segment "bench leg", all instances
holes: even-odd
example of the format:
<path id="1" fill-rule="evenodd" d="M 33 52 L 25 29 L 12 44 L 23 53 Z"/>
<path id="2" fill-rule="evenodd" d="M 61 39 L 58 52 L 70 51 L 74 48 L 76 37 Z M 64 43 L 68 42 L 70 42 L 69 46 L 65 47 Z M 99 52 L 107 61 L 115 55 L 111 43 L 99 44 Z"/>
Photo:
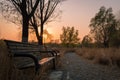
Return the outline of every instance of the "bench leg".
<path id="1" fill-rule="evenodd" d="M 55 71 L 56 67 L 56 62 L 54 57 L 53 62 L 53 68 Z"/>

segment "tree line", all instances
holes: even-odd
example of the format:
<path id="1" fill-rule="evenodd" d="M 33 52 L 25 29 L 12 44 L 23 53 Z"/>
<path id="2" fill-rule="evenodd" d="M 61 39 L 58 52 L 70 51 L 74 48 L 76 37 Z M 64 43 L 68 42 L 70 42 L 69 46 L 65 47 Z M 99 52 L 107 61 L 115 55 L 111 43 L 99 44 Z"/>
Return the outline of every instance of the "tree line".
<path id="1" fill-rule="evenodd" d="M 63 31 L 62 29 L 63 32 L 60 37 L 61 41 L 63 45 L 68 47 L 70 46 L 77 45 L 75 46 L 86 47 L 106 47 L 104 48 L 113 47 L 120 47 L 120 20 L 116 18 L 114 14 L 113 13 L 112 8 L 110 8 L 106 9 L 103 5 L 99 10 L 99 12 L 97 12 L 95 16 L 91 19 L 89 27 L 90 28 L 90 32 L 89 34 L 84 36 L 81 42 L 79 41 L 78 34 L 78 30 L 74 30 L 74 27 L 66 27 L 68 28 L 63 27 Z"/>

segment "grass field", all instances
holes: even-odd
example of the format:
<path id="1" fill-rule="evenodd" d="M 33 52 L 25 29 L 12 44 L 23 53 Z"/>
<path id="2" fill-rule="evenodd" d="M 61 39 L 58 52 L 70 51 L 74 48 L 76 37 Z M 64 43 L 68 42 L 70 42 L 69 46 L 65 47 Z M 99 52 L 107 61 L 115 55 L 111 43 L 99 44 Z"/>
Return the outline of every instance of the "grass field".
<path id="1" fill-rule="evenodd" d="M 104 65 L 112 65 L 110 66 L 114 65 L 118 65 L 116 66 L 120 67 L 120 48 L 78 48 L 77 50 L 76 48 L 76 53 L 80 56 L 86 59 L 91 60 L 95 63 L 101 64 Z"/>
<path id="2" fill-rule="evenodd" d="M 94 63 L 104 65 L 116 66 L 120 67 L 120 48 L 60 48 L 60 50 L 62 53 L 71 52 L 76 52 L 81 58 L 89 60 L 93 62 Z"/>

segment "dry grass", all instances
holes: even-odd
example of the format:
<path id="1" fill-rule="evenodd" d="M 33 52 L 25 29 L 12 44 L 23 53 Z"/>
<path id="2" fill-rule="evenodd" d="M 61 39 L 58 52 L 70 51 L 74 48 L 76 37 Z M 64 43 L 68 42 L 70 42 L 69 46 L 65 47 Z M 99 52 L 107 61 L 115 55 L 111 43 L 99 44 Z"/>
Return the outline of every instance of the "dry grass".
<path id="1" fill-rule="evenodd" d="M 70 52 L 75 52 L 80 56 L 83 58 L 90 60 L 94 63 L 98 64 L 107 65 L 112 65 L 110 66 L 114 65 L 118 65 L 116 66 L 120 67 L 120 48 L 59 48 L 60 52 L 62 53 L 61 57 L 64 56 L 65 53 Z"/>
<path id="2" fill-rule="evenodd" d="M 106 49 L 102 48 L 78 48 L 77 50 L 76 48 L 76 53 L 82 57 L 86 59 L 91 60 L 95 63 L 97 63 L 105 65 L 116 65 L 120 67 L 120 48 L 104 48 Z"/>

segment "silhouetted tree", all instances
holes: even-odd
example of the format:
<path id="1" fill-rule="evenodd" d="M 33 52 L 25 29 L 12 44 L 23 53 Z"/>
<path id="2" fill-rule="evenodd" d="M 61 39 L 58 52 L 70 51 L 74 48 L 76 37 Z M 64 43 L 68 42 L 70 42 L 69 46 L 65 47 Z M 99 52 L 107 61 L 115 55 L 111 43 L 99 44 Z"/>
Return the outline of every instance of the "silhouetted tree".
<path id="1" fill-rule="evenodd" d="M 78 30 L 75 30 L 74 27 L 63 27 L 62 31 L 63 31 L 61 35 L 60 36 L 61 43 L 65 46 L 69 47 L 74 46 L 74 45 L 79 43 L 78 32 Z"/>
<path id="2" fill-rule="evenodd" d="M 116 32 L 115 32 L 113 33 L 115 34 L 111 35 L 110 44 L 111 47 L 120 47 L 120 11 L 116 14 L 116 18 L 118 22 L 118 27 L 116 28 Z"/>
<path id="3" fill-rule="evenodd" d="M 116 32 L 116 27 L 118 27 L 118 23 L 116 19 L 115 18 L 114 14 L 112 12 L 112 8 L 108 8 L 107 10 L 104 6 L 102 7 L 101 7 L 99 11 L 95 16 L 96 17 L 92 18 L 90 23 L 91 33 L 95 34 L 94 35 L 94 38 L 96 42 L 102 43 L 104 46 L 105 47 L 109 47 L 109 43 L 111 38 L 111 35 L 114 34 L 115 30 Z"/>
<path id="4" fill-rule="evenodd" d="M 48 32 L 49 31 L 45 29 L 43 32 L 43 34 L 45 34 L 47 35 L 47 38 L 46 39 L 50 41 L 52 40 L 53 36 L 53 35 Z M 44 35 L 43 35 L 43 36 L 44 36 Z"/>
<path id="5" fill-rule="evenodd" d="M 91 44 L 92 42 L 92 38 L 88 35 L 87 35 L 83 37 L 82 43 L 82 47 L 89 47 L 93 44 Z"/>
<path id="6" fill-rule="evenodd" d="M 120 30 L 117 30 L 112 36 L 111 34 L 110 45 L 112 47 L 120 47 Z"/>
<path id="7" fill-rule="evenodd" d="M 38 40 L 38 44 L 40 44 L 40 37 L 39 39 L 40 35 L 39 32 L 40 22 L 39 18 L 40 14 L 39 16 L 39 10 L 37 8 L 37 10 L 33 16 L 30 21 L 30 30 L 31 28 L 33 32 L 35 32 L 37 40 Z"/>
<path id="8" fill-rule="evenodd" d="M 44 29 L 43 34 L 43 40 L 44 42 L 48 42 L 52 40 L 53 36 L 53 35 L 49 33 L 47 29 Z M 35 42 L 38 41 L 37 36 L 36 38 L 36 34 L 34 30 L 35 29 L 30 29 L 29 31 L 30 35 L 30 39 L 34 40 Z"/>
<path id="9" fill-rule="evenodd" d="M 39 7 L 40 5 L 39 9 L 38 7 L 33 17 L 31 18 L 30 23 L 32 27 L 30 27 L 34 29 L 34 30 L 39 44 L 42 45 L 43 43 L 43 37 L 42 39 L 43 35 L 44 25 L 47 23 L 52 21 L 56 19 L 54 18 L 57 18 L 60 14 L 61 12 L 60 11 L 56 12 L 55 13 L 56 10 L 55 9 L 58 5 L 60 2 L 65 1 L 63 0 L 48 0 L 44 1 L 46 0 L 41 0 L 40 3 Z M 38 31 L 38 27 L 40 27 L 40 30 L 39 29 Z M 39 30 L 40 31 L 40 35 L 39 32 Z"/>
<path id="10" fill-rule="evenodd" d="M 40 40 L 39 38 L 41 46 L 43 43 L 43 31 L 44 25 L 52 15 L 54 13 L 55 9 L 58 5 L 60 2 L 65 1 L 63 0 L 48 0 L 44 1 L 46 0 L 41 0 L 40 3 Z"/>
<path id="11" fill-rule="evenodd" d="M 4 13 L 8 15 L 4 17 L 9 17 L 10 15 L 14 16 L 14 19 L 17 20 L 21 17 L 18 16 L 22 16 L 22 42 L 28 42 L 28 33 L 29 25 L 29 21 L 34 14 L 36 9 L 38 5 L 40 0 L 5 0 L 7 1 L 2 1 L 0 2 L 2 10 L 2 12 L 6 12 L 7 13 Z M 12 19 L 11 21 L 13 21 Z M 14 22 L 16 22 L 15 20 Z M 15 14 L 17 15 L 14 15 Z"/>

